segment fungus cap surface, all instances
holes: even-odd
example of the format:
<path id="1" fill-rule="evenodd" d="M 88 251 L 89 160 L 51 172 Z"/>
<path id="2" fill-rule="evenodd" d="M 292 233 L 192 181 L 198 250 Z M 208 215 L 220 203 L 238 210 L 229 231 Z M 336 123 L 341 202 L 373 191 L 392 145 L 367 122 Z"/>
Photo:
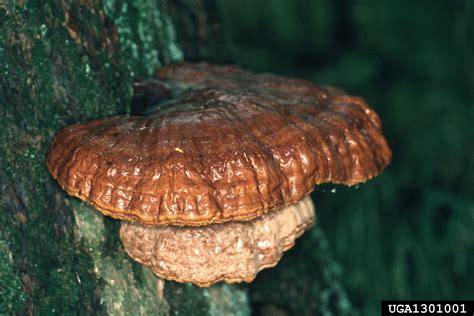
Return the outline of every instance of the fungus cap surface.
<path id="1" fill-rule="evenodd" d="M 391 152 L 382 133 L 380 118 L 361 98 L 350 96 L 335 88 L 317 86 L 309 82 L 268 74 L 256 74 L 231 66 L 219 66 L 207 64 L 181 64 L 166 66 L 158 70 L 156 76 L 169 85 L 177 88 L 172 97 L 159 105 L 155 114 L 147 116 L 118 116 L 72 125 L 58 132 L 52 144 L 47 161 L 49 172 L 68 193 L 92 204 L 102 212 L 115 218 L 136 221 L 149 225 L 173 224 L 194 226 L 255 218 L 267 212 L 296 202 L 310 192 L 317 183 L 331 182 L 351 185 L 366 181 L 381 172 L 391 159 Z"/>
<path id="2" fill-rule="evenodd" d="M 120 231 L 120 236 L 125 249 L 134 260 L 150 267 L 159 277 L 180 282 L 189 282 L 203 287 L 207 287 L 219 281 L 225 281 L 229 283 L 240 282 L 251 282 L 260 270 L 276 265 L 285 251 L 292 247 L 298 237 L 314 223 L 315 215 L 313 202 L 310 197 L 305 197 L 300 202 L 266 214 L 252 221 L 242 222 L 232 222 L 221 224 L 213 224 L 203 227 L 149 226 L 123 221 Z"/>

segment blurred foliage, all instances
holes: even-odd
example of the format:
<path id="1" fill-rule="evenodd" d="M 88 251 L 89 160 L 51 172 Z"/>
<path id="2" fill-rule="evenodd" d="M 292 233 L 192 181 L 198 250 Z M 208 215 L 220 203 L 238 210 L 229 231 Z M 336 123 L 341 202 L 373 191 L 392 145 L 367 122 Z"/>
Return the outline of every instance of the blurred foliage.
<path id="1" fill-rule="evenodd" d="M 219 0 L 221 13 L 234 60 L 245 68 L 307 78 L 319 84 L 329 84 L 341 87 L 349 93 L 363 96 L 381 116 L 385 133 L 394 153 L 392 163 L 380 177 L 357 188 L 337 187 L 337 194 L 330 194 L 332 186 L 317 189 L 314 195 L 319 213 L 319 224 L 326 232 L 336 258 L 342 264 L 344 285 L 348 288 L 350 299 L 363 315 L 378 315 L 380 299 L 458 299 L 474 297 L 474 133 L 472 126 L 474 117 L 474 0 L 447 1 L 335 0 L 293 0 L 231 1 Z M 271 278 L 263 274 L 256 282 L 270 282 Z M 253 286 L 251 294 L 259 289 Z"/>

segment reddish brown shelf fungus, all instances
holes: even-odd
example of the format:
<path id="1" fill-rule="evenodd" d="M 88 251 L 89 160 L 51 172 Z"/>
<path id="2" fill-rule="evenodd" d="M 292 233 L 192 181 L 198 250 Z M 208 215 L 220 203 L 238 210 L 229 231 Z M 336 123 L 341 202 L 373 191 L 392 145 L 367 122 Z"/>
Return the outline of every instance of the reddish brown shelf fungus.
<path id="1" fill-rule="evenodd" d="M 315 86 L 309 82 L 267 74 L 256 74 L 231 66 L 219 66 L 202 63 L 165 66 L 156 72 L 157 81 L 137 89 L 143 91 L 156 90 L 160 97 L 154 113 L 147 116 L 117 116 L 69 126 L 58 132 L 53 142 L 47 161 L 48 168 L 52 175 L 67 192 L 93 205 L 104 214 L 120 219 L 136 222 L 122 225 L 121 236 L 126 249 L 135 260 L 151 266 L 156 273 L 164 278 L 206 286 L 221 280 L 235 282 L 251 280 L 260 269 L 277 264 L 283 250 L 292 246 L 294 239 L 314 221 L 313 207 L 308 198 L 300 202 L 319 183 L 331 182 L 352 185 L 366 181 L 380 173 L 391 159 L 391 152 L 382 133 L 380 118 L 361 98 L 349 96 L 337 88 Z M 295 211 L 307 214 L 291 222 L 284 233 L 273 231 L 274 227 L 282 228 Z M 258 244 L 272 244 L 273 255 L 263 255 L 258 252 Z M 258 226 L 273 230 L 262 241 Z M 236 266 L 222 267 L 232 263 Z"/>

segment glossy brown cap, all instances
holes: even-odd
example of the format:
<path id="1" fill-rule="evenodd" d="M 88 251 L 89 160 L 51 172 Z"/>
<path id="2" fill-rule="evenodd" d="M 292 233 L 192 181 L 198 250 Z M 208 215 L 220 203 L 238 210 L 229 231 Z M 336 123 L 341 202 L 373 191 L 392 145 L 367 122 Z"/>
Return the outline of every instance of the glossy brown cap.
<path id="1" fill-rule="evenodd" d="M 202 287 L 206 287 L 220 281 L 231 283 L 240 282 L 251 282 L 260 270 L 275 266 L 281 258 L 284 252 L 292 247 L 298 237 L 314 223 L 315 217 L 314 206 L 310 197 L 305 197 L 300 202 L 266 214 L 252 221 L 242 222 L 232 222 L 221 224 L 213 224 L 203 227 L 149 226 L 123 221 L 120 231 L 120 236 L 124 247 L 128 254 L 136 261 L 150 267 L 160 278 L 181 282 L 190 282 Z"/>
<path id="2" fill-rule="evenodd" d="M 162 67 L 157 73 L 158 77 L 171 86 L 178 87 L 173 97 L 159 104 L 155 114 L 147 116 L 117 116 L 69 126 L 58 132 L 52 144 L 47 161 L 49 172 L 68 193 L 92 204 L 102 212 L 115 218 L 136 221 L 149 225 L 171 224 L 196 226 L 238 220 L 248 220 L 298 201 L 312 190 L 316 184 L 330 182 L 351 185 L 366 181 L 380 173 L 390 160 L 391 152 L 382 133 L 380 118 L 361 98 L 350 96 L 337 88 L 319 87 L 309 82 L 268 74 L 256 74 L 231 66 L 219 66 L 207 64 L 182 64 Z"/>

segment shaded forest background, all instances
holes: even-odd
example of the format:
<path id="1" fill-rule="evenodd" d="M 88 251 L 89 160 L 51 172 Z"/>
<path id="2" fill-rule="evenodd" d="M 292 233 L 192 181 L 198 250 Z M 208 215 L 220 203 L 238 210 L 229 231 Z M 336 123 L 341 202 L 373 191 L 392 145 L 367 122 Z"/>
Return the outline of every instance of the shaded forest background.
<path id="1" fill-rule="evenodd" d="M 298 0 L 244 0 L 234 1 L 176 0 L 32 1 L 14 2 L 0 1 L 0 314 L 183 314 L 220 315 L 225 314 L 378 315 L 380 299 L 461 299 L 474 297 L 474 132 L 471 125 L 474 119 L 474 2 L 469 0 L 446 1 Z M 275 269 L 264 270 L 251 285 L 218 285 L 208 289 L 157 280 L 150 271 L 129 259 L 118 241 L 118 222 L 102 216 L 83 203 L 66 196 L 50 177 L 44 165 L 45 155 L 56 130 L 70 124 L 99 117 L 129 113 L 133 76 L 151 75 L 158 66 L 183 60 L 226 63 L 234 62 L 245 68 L 305 78 L 314 82 L 339 86 L 349 93 L 364 97 L 382 117 L 385 133 L 393 150 L 393 162 L 381 176 L 357 188 L 327 185 L 317 188 L 313 195 L 318 211 L 318 226 L 303 236 Z"/>
<path id="2" fill-rule="evenodd" d="M 474 298 L 474 127 L 474 1 L 372 1 L 368 0 L 308 1 L 257 1 L 245 0 L 236 2 L 220 0 L 221 10 L 234 57 L 238 64 L 250 69 L 280 73 L 296 77 L 304 77 L 317 83 L 340 86 L 351 94 L 363 96 L 382 118 L 385 133 L 393 150 L 393 161 L 382 176 L 356 189 L 336 186 L 336 194 L 331 193 L 332 186 L 317 189 L 313 196 L 317 206 L 320 225 L 326 233 L 343 270 L 342 278 L 350 299 L 363 315 L 378 315 L 379 299 L 460 299 Z"/>

